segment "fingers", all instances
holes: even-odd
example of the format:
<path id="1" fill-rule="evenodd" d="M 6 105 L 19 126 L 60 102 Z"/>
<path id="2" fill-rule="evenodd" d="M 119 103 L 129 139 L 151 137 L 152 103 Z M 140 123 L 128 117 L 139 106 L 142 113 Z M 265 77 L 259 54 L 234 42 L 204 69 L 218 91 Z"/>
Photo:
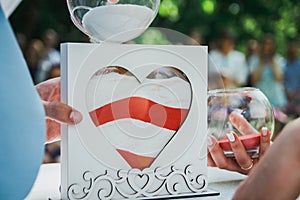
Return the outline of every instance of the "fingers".
<path id="1" fill-rule="evenodd" d="M 69 124 L 75 124 L 79 123 L 82 119 L 82 117 L 81 113 L 67 105 L 59 102 L 49 102 L 43 101 L 43 103 L 46 115 L 48 118 L 53 119 L 59 122 Z"/>
<path id="2" fill-rule="evenodd" d="M 247 120 L 243 117 L 241 113 L 236 110 L 233 110 L 229 115 L 229 119 L 230 121 L 237 130 L 245 135 L 256 134 L 258 134 L 258 131 L 254 128 L 253 128 L 251 124 L 249 124 Z"/>
<path id="3" fill-rule="evenodd" d="M 47 119 L 46 122 L 47 128 L 46 132 L 47 130 L 46 139 L 46 143 L 50 143 L 56 141 L 60 139 L 60 127 L 61 125 L 57 122 L 56 121 L 51 119 Z"/>
<path id="4" fill-rule="evenodd" d="M 42 82 L 35 86 L 42 100 L 43 100 L 47 101 L 49 97 L 53 94 L 53 90 L 58 87 L 60 87 L 60 77 L 56 78 L 50 79 L 49 80 Z"/>
<path id="5" fill-rule="evenodd" d="M 113 4 L 116 4 L 120 1 L 118 0 L 108 0 L 109 2 Z"/>
<path id="6" fill-rule="evenodd" d="M 259 157 L 260 157 L 266 152 L 270 145 L 270 136 L 271 132 L 265 127 L 263 127 L 260 132 L 261 134 L 260 140 L 260 144 Z"/>
<path id="7" fill-rule="evenodd" d="M 243 171 L 243 169 L 246 171 L 251 169 L 253 165 L 253 161 L 247 153 L 242 143 L 239 139 L 237 135 L 232 131 L 231 131 L 227 134 L 227 138 L 228 138 L 230 142 L 231 148 L 235 156 L 236 161 L 241 168 Z"/>
<path id="8" fill-rule="evenodd" d="M 217 166 L 214 161 L 210 153 L 209 152 L 207 157 L 208 165 L 212 167 L 217 167 Z"/>
<path id="9" fill-rule="evenodd" d="M 253 166 L 256 162 L 256 160 L 254 161 L 249 157 L 242 144 L 235 133 L 231 133 L 233 134 L 228 134 L 227 136 L 230 141 L 231 147 L 236 157 L 232 158 L 226 157 L 222 149 L 215 138 L 212 136 L 208 136 L 208 140 L 207 143 L 209 152 L 208 155 L 208 162 L 209 166 L 216 167 L 227 170 L 239 172 L 244 174 L 248 174 Z"/>
<path id="10" fill-rule="evenodd" d="M 215 137 L 209 135 L 207 145 L 208 143 L 209 157 L 208 162 L 210 162 L 209 164 L 213 165 L 211 166 L 216 166 L 222 169 L 227 169 L 229 168 L 228 163 L 228 159 L 224 154 L 223 150 L 222 149 L 217 142 L 216 138 L 213 138 Z"/>

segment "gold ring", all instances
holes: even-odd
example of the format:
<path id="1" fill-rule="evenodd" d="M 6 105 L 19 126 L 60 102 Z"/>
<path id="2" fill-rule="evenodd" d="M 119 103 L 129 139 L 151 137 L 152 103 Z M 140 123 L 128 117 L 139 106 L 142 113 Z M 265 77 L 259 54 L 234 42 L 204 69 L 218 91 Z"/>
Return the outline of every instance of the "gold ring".
<path id="1" fill-rule="evenodd" d="M 245 168 L 243 167 L 241 167 L 241 169 L 247 171 L 251 169 L 252 169 L 253 165 L 254 165 L 253 160 L 250 161 L 252 161 L 250 166 Z"/>

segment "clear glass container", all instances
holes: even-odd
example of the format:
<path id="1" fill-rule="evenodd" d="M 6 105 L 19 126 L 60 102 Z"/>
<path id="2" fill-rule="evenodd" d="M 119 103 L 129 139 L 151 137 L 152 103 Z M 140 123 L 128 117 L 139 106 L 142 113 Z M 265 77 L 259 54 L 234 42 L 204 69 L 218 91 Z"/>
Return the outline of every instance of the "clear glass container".
<path id="1" fill-rule="evenodd" d="M 105 41 L 107 42 L 122 43 L 133 39 L 137 37 L 145 31 L 151 23 L 157 14 L 160 3 L 160 0 L 66 0 L 73 23 L 83 32 L 90 37 L 92 41 L 97 42 Z"/>
<path id="2" fill-rule="evenodd" d="M 226 136 L 229 131 L 234 131 L 239 137 L 248 153 L 253 156 L 258 153 L 260 141 L 260 132 L 263 127 L 267 127 L 272 136 L 274 129 L 274 120 L 273 109 L 265 95 L 257 88 L 247 88 L 223 89 L 212 90 L 208 92 L 208 133 L 217 139 L 226 156 L 230 157 L 234 156 L 230 146 L 229 141 Z"/>

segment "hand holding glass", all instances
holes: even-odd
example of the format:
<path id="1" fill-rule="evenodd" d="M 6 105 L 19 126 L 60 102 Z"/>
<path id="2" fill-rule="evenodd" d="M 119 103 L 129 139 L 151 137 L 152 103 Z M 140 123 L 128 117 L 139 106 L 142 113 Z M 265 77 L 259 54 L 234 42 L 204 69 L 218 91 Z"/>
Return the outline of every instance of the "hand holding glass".
<path id="1" fill-rule="evenodd" d="M 274 125 L 274 119 L 272 107 L 266 97 L 259 89 L 253 88 L 238 88 L 236 89 L 224 89 L 212 90 L 208 92 L 208 133 L 217 139 L 219 144 L 227 157 L 234 157 L 229 141 L 226 135 L 228 132 L 233 131 L 238 135 L 247 152 L 250 156 L 254 156 L 258 154 L 260 141 L 260 131 L 264 126 L 270 131 L 272 136 Z"/>

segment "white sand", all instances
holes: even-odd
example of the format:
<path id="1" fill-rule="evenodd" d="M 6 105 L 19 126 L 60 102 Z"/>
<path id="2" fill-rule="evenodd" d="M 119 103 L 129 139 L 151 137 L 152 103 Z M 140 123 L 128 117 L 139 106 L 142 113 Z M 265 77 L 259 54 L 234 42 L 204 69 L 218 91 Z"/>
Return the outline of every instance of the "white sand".
<path id="1" fill-rule="evenodd" d="M 97 7 L 87 12 L 84 16 L 82 22 L 83 26 L 89 33 L 92 38 L 97 40 L 104 41 L 108 40 L 111 42 L 116 42 L 120 43 L 128 41 L 137 37 L 147 28 L 151 21 L 154 16 L 154 11 L 149 8 L 145 6 L 134 5 L 126 4 L 117 4 L 115 5 L 110 5 Z"/>

